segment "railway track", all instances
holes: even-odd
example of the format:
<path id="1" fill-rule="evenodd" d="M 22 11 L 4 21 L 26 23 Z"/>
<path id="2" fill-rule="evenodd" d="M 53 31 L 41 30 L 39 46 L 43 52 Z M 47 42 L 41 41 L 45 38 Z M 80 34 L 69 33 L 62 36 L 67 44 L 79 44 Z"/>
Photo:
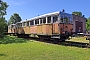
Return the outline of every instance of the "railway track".
<path id="1" fill-rule="evenodd" d="M 29 38 L 25 38 L 25 39 L 38 41 L 47 43 L 60 45 L 67 46 L 71 46 L 83 48 L 90 48 L 89 45 L 89 43 L 76 42 L 72 41 L 59 41 L 55 39 L 48 39 L 40 40 L 39 38 L 35 37 L 27 37 Z"/>

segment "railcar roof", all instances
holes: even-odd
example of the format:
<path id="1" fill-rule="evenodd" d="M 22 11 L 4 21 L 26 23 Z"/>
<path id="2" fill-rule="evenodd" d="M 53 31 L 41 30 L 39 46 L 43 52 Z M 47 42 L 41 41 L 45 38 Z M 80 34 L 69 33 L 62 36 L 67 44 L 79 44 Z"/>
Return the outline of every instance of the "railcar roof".
<path id="1" fill-rule="evenodd" d="M 42 15 L 29 19 L 27 20 L 31 20 L 40 18 L 52 15 L 56 15 L 60 13 L 60 11 L 55 12 L 49 13 Z"/>
<path id="2" fill-rule="evenodd" d="M 15 26 L 17 24 L 11 24 L 8 26 L 13 26 L 11 25 Z"/>
<path id="3" fill-rule="evenodd" d="M 10 24 L 13 25 L 17 25 L 15 24 Z"/>
<path id="4" fill-rule="evenodd" d="M 61 12 L 59 11 L 55 12 L 49 13 L 42 15 L 38 16 L 33 18 L 22 21 L 21 22 L 31 21 L 32 20 L 36 19 L 41 18 L 52 15 L 57 15 Z"/>
<path id="5" fill-rule="evenodd" d="M 24 20 L 19 23 L 21 23 L 33 20 L 40 18 L 42 18 L 48 16 L 56 15 L 61 14 L 67 14 L 69 16 L 73 15 L 68 13 L 58 11 L 56 12 L 54 12 L 41 15 L 33 18 Z"/>

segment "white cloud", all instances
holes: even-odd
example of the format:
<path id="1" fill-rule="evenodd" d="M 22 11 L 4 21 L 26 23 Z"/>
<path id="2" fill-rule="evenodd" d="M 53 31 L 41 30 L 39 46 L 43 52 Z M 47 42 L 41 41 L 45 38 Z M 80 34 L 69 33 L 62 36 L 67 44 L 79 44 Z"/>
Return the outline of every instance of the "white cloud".
<path id="1" fill-rule="evenodd" d="M 8 3 L 9 5 L 13 6 L 22 5 L 26 3 L 23 1 L 17 0 L 19 1 L 13 0 L 2 0 Z"/>
<path id="2" fill-rule="evenodd" d="M 21 5 L 25 4 L 25 2 L 21 2 L 11 1 L 11 4 L 16 5 Z"/>

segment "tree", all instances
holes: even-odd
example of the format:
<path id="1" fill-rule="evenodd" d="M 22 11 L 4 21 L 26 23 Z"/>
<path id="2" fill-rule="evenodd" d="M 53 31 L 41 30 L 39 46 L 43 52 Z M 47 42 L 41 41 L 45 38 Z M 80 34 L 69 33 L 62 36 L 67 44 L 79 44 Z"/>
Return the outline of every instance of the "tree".
<path id="1" fill-rule="evenodd" d="M 6 22 L 4 15 L 5 16 L 7 12 L 6 11 L 8 6 L 10 6 L 6 4 L 8 3 L 1 1 L 3 0 L 0 0 L 0 38 L 3 37 L 4 33 L 4 30 L 7 25 Z"/>
<path id="2" fill-rule="evenodd" d="M 79 12 L 75 11 L 71 13 L 82 17 L 82 12 Z M 84 16 L 84 15 L 83 14 L 83 16 Z"/>
<path id="3" fill-rule="evenodd" d="M 86 28 L 87 31 L 90 30 L 90 16 L 88 19 L 87 17 Z"/>
<path id="4" fill-rule="evenodd" d="M 20 14 L 15 13 L 12 15 L 11 16 L 8 23 L 10 26 L 10 24 L 14 24 L 21 21 L 22 20 L 20 16 L 18 15 Z"/>

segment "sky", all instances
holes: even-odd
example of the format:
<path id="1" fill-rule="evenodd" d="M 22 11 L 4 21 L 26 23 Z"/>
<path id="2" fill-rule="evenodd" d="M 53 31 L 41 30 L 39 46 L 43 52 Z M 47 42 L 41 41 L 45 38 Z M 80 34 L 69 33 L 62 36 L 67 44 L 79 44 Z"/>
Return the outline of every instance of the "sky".
<path id="1" fill-rule="evenodd" d="M 29 19 L 35 17 L 39 15 L 43 15 L 44 14 L 58 11 L 62 11 L 62 9 L 64 9 L 66 13 L 70 13 L 70 15 L 73 11 L 77 11 L 82 12 L 83 16 L 84 14 L 86 18 L 87 16 L 87 18 L 90 17 L 90 11 L 89 13 L 90 9 L 90 0 L 3 0 L 5 3 L 6 1 L 9 6 L 7 9 L 7 15 L 5 16 L 7 21 L 9 20 L 11 15 L 13 15 L 13 13 L 18 13 L 22 19 L 23 20 Z"/>

